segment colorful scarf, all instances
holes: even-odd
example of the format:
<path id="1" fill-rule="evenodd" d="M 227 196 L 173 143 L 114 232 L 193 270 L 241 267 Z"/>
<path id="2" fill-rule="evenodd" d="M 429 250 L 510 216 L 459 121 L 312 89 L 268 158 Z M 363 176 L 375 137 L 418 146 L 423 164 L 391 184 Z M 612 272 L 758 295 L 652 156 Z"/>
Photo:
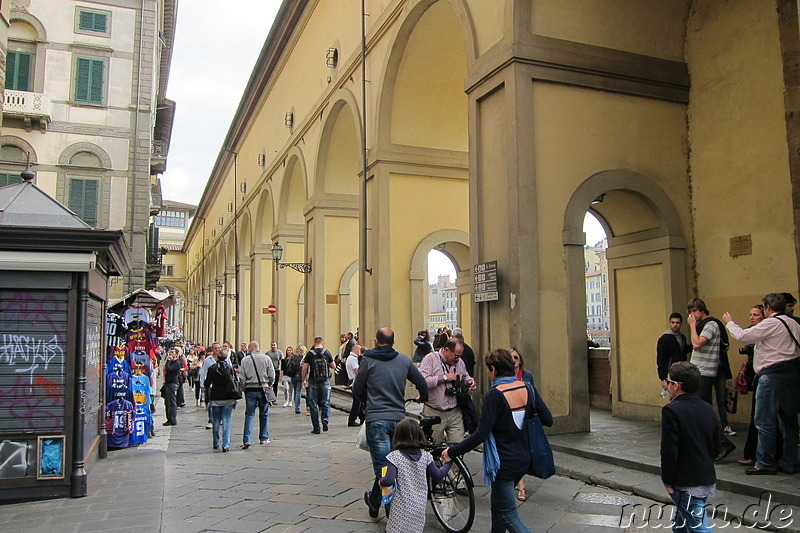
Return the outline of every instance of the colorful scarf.
<path id="1" fill-rule="evenodd" d="M 483 462 L 484 464 L 484 482 L 486 486 L 491 486 L 495 479 L 500 467 L 500 461 L 494 436 L 490 431 L 484 442 Z M 516 381 L 516 377 L 502 377 L 494 380 L 492 384 L 492 389 L 499 385 L 510 383 Z"/>

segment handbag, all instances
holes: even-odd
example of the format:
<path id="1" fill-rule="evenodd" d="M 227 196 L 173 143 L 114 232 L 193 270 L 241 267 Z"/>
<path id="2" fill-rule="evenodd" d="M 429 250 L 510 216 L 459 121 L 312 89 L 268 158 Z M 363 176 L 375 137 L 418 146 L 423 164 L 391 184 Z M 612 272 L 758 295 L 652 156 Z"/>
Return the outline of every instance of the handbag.
<path id="1" fill-rule="evenodd" d="M 229 367 L 227 371 L 228 379 L 225 390 L 227 399 L 231 399 L 238 400 L 242 399 L 242 389 L 238 378 L 235 374 L 233 369 Z"/>
<path id="2" fill-rule="evenodd" d="M 267 404 L 272 404 L 276 399 L 274 392 L 270 386 L 264 387 L 264 386 L 260 378 L 260 375 L 257 368 L 255 356 L 254 358 L 252 354 L 250 355 L 253 359 L 254 370 L 256 374 L 262 393 L 263 399 Z"/>
<path id="3" fill-rule="evenodd" d="M 367 441 L 366 422 L 362 423 L 357 437 L 356 443 L 356 447 L 361 449 L 365 451 L 369 451 L 369 446 Z"/>
<path id="4" fill-rule="evenodd" d="M 534 407 L 534 416 L 526 420 L 526 425 L 528 434 L 531 459 L 528 474 L 541 479 L 546 479 L 555 474 L 555 468 L 552 450 L 543 428 L 541 421 Z M 527 382 L 528 391 L 535 399 L 535 390 Z"/>
<path id="5" fill-rule="evenodd" d="M 473 401 L 469 392 L 457 389 L 456 392 L 456 396 L 457 404 L 461 411 L 464 428 L 467 433 L 473 433 L 476 431 L 478 423 L 478 419 L 475 407 Z"/>
<path id="6" fill-rule="evenodd" d="M 749 384 L 747 378 L 748 362 L 744 361 L 741 366 L 739 371 L 736 377 L 734 385 L 736 390 L 741 394 L 746 395 L 749 390 Z"/>

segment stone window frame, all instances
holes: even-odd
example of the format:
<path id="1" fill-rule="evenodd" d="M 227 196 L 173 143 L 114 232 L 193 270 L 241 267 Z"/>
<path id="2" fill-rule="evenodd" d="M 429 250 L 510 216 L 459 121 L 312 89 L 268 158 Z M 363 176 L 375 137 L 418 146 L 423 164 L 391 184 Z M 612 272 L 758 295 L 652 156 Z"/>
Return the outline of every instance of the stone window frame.
<path id="1" fill-rule="evenodd" d="M 72 179 L 95 179 L 99 181 L 97 215 L 96 229 L 105 229 L 109 227 L 110 219 L 112 164 L 111 159 L 105 150 L 93 143 L 81 142 L 69 146 L 60 154 L 57 168 L 56 197 L 64 206 L 69 206 L 69 187 Z M 89 152 L 100 159 L 101 167 L 90 167 L 71 164 L 71 159 L 79 152 Z"/>
<path id="2" fill-rule="evenodd" d="M 12 11 L 9 22 L 12 26 L 16 21 L 30 26 L 35 30 L 37 37 L 35 41 L 24 39 L 9 38 L 7 44 L 8 50 L 23 52 L 32 54 L 34 57 L 31 65 L 30 88 L 29 92 L 40 93 L 44 93 L 44 82 L 46 62 L 46 54 L 49 44 L 44 26 L 38 19 L 29 13 L 17 11 Z"/>
<path id="3" fill-rule="evenodd" d="M 73 44 L 73 56 L 71 64 L 69 103 L 75 106 L 101 108 L 105 108 L 109 107 L 109 86 L 111 59 L 112 52 L 111 49 L 93 47 L 89 45 Z M 76 96 L 77 86 L 77 76 L 78 64 L 80 59 L 100 61 L 104 62 L 103 76 L 102 99 L 101 103 L 86 102 L 77 100 Z"/>
<path id="4" fill-rule="evenodd" d="M 92 7 L 78 5 L 75 6 L 74 29 L 74 33 L 78 34 L 95 36 L 99 37 L 110 38 L 112 22 L 112 12 L 109 10 L 100 9 Z M 86 12 L 95 14 L 106 15 L 106 31 L 102 32 L 91 30 L 80 29 L 80 16 L 81 12 Z"/>

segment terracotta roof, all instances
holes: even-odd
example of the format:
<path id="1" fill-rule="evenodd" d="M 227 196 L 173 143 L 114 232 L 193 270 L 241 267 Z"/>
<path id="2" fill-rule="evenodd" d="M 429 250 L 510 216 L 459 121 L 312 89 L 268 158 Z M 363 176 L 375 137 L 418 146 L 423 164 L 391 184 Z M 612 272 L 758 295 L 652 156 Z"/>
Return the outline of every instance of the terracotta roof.
<path id="1" fill-rule="evenodd" d="M 192 211 L 196 211 L 197 207 L 198 206 L 190 204 L 169 200 L 164 199 L 161 203 L 162 208 L 166 209 L 167 208 L 174 208 L 191 210 Z"/>

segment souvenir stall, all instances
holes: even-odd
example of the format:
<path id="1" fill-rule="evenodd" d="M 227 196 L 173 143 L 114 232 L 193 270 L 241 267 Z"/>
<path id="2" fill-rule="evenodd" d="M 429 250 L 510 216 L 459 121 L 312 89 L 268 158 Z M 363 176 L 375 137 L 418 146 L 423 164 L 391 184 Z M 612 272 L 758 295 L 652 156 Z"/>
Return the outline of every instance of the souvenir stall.
<path id="1" fill-rule="evenodd" d="M 161 293 L 140 289 L 110 304 L 106 319 L 106 329 L 107 347 L 105 423 L 108 449 L 119 449 L 146 443 L 148 438 L 154 434 L 153 415 L 156 409 L 155 394 L 159 361 L 159 338 L 164 336 L 167 320 L 165 305 L 169 305 L 173 297 L 168 293 Z"/>
<path id="2" fill-rule="evenodd" d="M 0 499 L 0 503 L 67 496 L 86 497 L 90 468 L 101 453 L 102 415 L 105 396 L 103 388 L 103 330 L 108 277 L 127 274 L 131 267 L 131 259 L 121 231 L 95 230 L 26 179 L 23 183 L 0 188 L 0 362 Z"/>

